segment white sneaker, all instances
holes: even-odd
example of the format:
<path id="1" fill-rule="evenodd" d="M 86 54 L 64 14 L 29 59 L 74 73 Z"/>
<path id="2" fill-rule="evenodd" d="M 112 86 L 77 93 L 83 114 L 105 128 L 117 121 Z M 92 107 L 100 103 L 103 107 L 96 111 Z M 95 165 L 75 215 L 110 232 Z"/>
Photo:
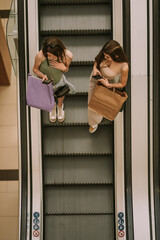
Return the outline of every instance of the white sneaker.
<path id="1" fill-rule="evenodd" d="M 58 120 L 59 122 L 63 122 L 65 118 L 64 105 L 63 103 L 61 107 L 57 106 L 58 114 Z"/>
<path id="2" fill-rule="evenodd" d="M 49 119 L 51 122 L 55 122 L 56 120 L 56 103 L 52 111 L 50 112 L 49 113 Z"/>
<path id="3" fill-rule="evenodd" d="M 93 125 L 95 126 L 90 126 L 89 128 L 89 132 L 92 133 L 93 133 L 97 130 L 98 126 L 99 125 Z"/>

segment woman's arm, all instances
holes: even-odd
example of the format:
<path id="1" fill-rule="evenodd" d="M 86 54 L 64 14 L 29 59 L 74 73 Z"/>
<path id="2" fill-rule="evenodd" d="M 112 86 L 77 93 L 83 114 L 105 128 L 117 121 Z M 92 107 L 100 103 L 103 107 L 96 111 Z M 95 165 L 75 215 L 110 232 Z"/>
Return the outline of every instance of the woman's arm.
<path id="1" fill-rule="evenodd" d="M 73 57 L 73 55 L 71 51 L 70 50 L 66 50 L 65 54 L 66 58 L 66 60 L 65 64 L 66 68 L 65 72 L 68 72 L 70 64 L 71 64 Z"/>
<path id="2" fill-rule="evenodd" d="M 39 77 L 42 78 L 42 81 L 48 80 L 47 76 L 40 71 L 39 70 L 39 66 L 41 65 L 42 59 L 40 52 L 36 55 L 35 60 L 33 68 L 33 72 Z"/>
<path id="3" fill-rule="evenodd" d="M 95 75 L 101 75 L 100 71 L 97 69 L 97 62 L 95 61 L 94 63 L 92 75 L 94 76 Z"/>
<path id="4" fill-rule="evenodd" d="M 105 86 L 111 88 L 113 87 L 118 88 L 122 88 L 126 86 L 128 78 L 128 75 L 129 69 L 127 64 L 126 64 L 122 67 L 121 74 L 121 82 L 117 83 L 109 83 L 107 79 L 103 78 L 105 79 L 100 79 L 99 81 Z"/>

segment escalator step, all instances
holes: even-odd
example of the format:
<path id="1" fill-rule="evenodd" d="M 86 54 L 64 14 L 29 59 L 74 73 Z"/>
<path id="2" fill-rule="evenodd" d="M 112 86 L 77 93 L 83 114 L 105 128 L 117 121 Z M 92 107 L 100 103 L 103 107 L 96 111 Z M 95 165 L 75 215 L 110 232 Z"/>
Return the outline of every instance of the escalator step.
<path id="1" fill-rule="evenodd" d="M 88 186 L 82 185 L 78 186 L 66 186 L 46 187 L 45 190 L 45 213 L 62 213 L 69 214 L 92 214 L 113 213 L 113 185 L 101 185 L 97 186 L 91 185 L 93 186 L 87 185 Z"/>
<path id="2" fill-rule="evenodd" d="M 58 213 L 45 213 L 45 216 L 66 216 L 81 215 L 87 215 L 85 216 L 92 215 L 114 215 L 114 213 L 113 212 L 109 212 L 95 213 L 60 213 L 56 212 Z"/>
<path id="3" fill-rule="evenodd" d="M 65 97 L 71 96 L 69 97 L 80 96 L 88 96 L 88 92 L 77 92 L 74 94 L 69 94 Z"/>
<path id="4" fill-rule="evenodd" d="M 46 216 L 45 219 L 45 239 L 49 239 L 60 240 L 64 239 L 75 240 L 102 240 L 111 239 L 109 240 L 115 239 L 114 235 L 114 215 L 90 215 L 86 216 L 81 215 L 77 216 L 78 215 L 69 216 L 66 215 L 62 216 Z"/>
<path id="5" fill-rule="evenodd" d="M 92 154 L 89 155 L 85 154 L 68 154 L 64 155 L 62 154 L 57 155 L 49 155 L 43 158 L 44 172 L 44 183 L 73 183 L 77 184 L 82 183 L 86 183 L 90 184 L 95 183 L 113 183 L 113 159 L 112 154 L 98 154 L 100 155 Z M 107 188 L 113 185 L 106 185 Z M 100 184 L 99 187 L 101 187 Z M 80 186 L 77 187 L 80 188 Z"/>
<path id="6" fill-rule="evenodd" d="M 47 187 L 56 187 L 56 186 L 60 187 L 60 186 L 64 187 L 65 185 L 65 187 L 70 186 L 68 187 L 73 186 L 95 186 L 93 187 L 98 186 L 106 186 L 113 185 L 113 183 L 45 183 L 44 185 Z"/>
<path id="7" fill-rule="evenodd" d="M 84 126 L 88 126 L 88 123 L 84 123 L 78 122 L 80 123 L 76 122 L 78 123 L 75 122 L 71 122 L 73 123 L 49 123 L 43 124 L 43 127 L 62 127 L 60 126 L 69 127 L 67 126 L 71 127 Z M 102 126 L 105 126 L 112 125 L 112 123 L 102 123 L 98 125 Z"/>
<path id="8" fill-rule="evenodd" d="M 71 65 L 69 65 L 74 67 L 75 66 L 93 66 L 94 65 L 94 61 L 75 61 L 71 62 Z"/>
<path id="9" fill-rule="evenodd" d="M 46 158 L 51 157 L 68 157 L 68 156 L 72 157 L 81 156 L 79 157 L 88 156 L 92 156 L 90 157 L 95 156 L 112 156 L 112 153 L 107 152 L 103 153 L 66 153 L 62 152 L 64 153 L 48 153 L 47 155 L 47 153 L 42 156 Z"/>
<path id="10" fill-rule="evenodd" d="M 69 127 L 47 128 L 42 128 L 44 129 L 43 133 L 43 137 L 45 141 L 43 145 L 44 154 L 61 153 L 102 153 L 111 152 L 113 148 L 113 131 L 112 127 L 108 126 L 99 126 L 97 131 L 93 134 L 88 133 L 88 126 L 81 126 L 79 127 Z M 103 138 L 103 144 L 100 143 Z"/>
<path id="11" fill-rule="evenodd" d="M 81 5 L 96 4 L 111 4 L 111 0 L 40 0 L 40 4 L 43 5 Z"/>
<path id="12" fill-rule="evenodd" d="M 88 35 L 110 35 L 112 34 L 111 29 L 87 29 L 89 30 L 85 29 L 77 29 L 79 30 L 75 29 L 74 30 L 70 29 L 72 30 L 44 30 L 40 31 L 40 35 L 43 36 L 55 36 L 53 35 L 58 36 L 72 36 L 77 35 L 75 36 Z"/>

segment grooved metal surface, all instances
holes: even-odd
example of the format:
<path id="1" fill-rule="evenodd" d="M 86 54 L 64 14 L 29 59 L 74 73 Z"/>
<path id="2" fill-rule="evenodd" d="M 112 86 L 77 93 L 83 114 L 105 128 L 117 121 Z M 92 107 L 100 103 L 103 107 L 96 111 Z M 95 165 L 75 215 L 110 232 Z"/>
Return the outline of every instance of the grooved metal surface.
<path id="1" fill-rule="evenodd" d="M 111 0 L 40 0 L 40 4 L 45 5 L 78 5 L 83 4 L 81 5 L 96 4 L 111 4 Z"/>
<path id="2" fill-rule="evenodd" d="M 54 35 L 59 36 L 76 36 L 74 35 L 78 36 L 85 35 L 85 36 L 90 35 L 111 35 L 111 29 L 87 29 L 89 30 L 85 29 L 86 30 L 82 29 L 76 30 L 78 29 L 73 29 L 71 30 L 42 30 L 40 33 L 41 36 L 50 36 Z"/>
<path id="3" fill-rule="evenodd" d="M 48 157 L 44 159 L 44 171 L 45 183 L 76 183 L 74 184 L 83 183 L 91 183 L 89 184 L 96 183 L 113 183 L 112 173 L 113 171 L 113 165 L 112 156 L 103 155 L 99 155 L 97 154 L 96 156 L 92 155 L 86 156 L 88 155 L 68 156 L 64 156 L 58 157 L 56 156 L 52 157 Z"/>
<path id="4" fill-rule="evenodd" d="M 82 185 L 84 186 L 70 186 L 62 188 L 63 187 L 50 187 L 45 189 L 45 208 L 46 212 L 52 213 L 57 211 L 61 213 L 61 212 L 70 213 L 98 213 L 109 212 L 113 213 L 113 188 L 110 186 L 95 186 L 97 185 L 90 186 L 86 185 L 88 186 Z"/>
<path id="5" fill-rule="evenodd" d="M 46 225 L 46 239 L 50 239 L 50 236 L 54 236 L 54 240 L 66 239 L 73 240 L 85 240 L 92 239 L 96 240 L 100 239 L 103 240 L 110 239 L 114 239 L 114 225 L 113 227 L 114 217 L 111 215 L 79 215 L 81 216 L 75 215 L 71 216 L 65 215 L 67 216 L 47 216 L 45 217 Z M 61 226 L 61 231 L 59 227 L 59 226 Z"/>
<path id="6" fill-rule="evenodd" d="M 45 139 L 43 148 L 44 150 L 44 154 L 49 153 L 57 153 L 64 152 L 68 153 L 73 152 L 73 153 L 77 152 L 81 153 L 88 152 L 98 153 L 109 152 L 111 151 L 113 147 L 112 142 L 113 144 L 112 133 L 112 128 L 111 128 L 107 126 L 100 126 L 98 127 L 98 131 L 96 131 L 94 135 L 91 135 L 88 131 L 88 127 L 84 126 L 86 127 L 77 127 L 73 129 L 72 127 L 68 127 L 66 128 L 62 127 L 54 128 L 45 128 L 43 131 L 43 135 L 44 139 Z"/>
<path id="7" fill-rule="evenodd" d="M 111 28 L 111 17 L 110 19 L 111 6 L 103 5 L 98 5 L 95 7 L 94 5 L 90 5 L 89 8 L 81 5 L 65 6 L 61 5 L 63 6 L 48 6 L 50 7 L 44 6 L 42 7 L 40 12 L 41 16 L 40 20 L 41 30 L 63 30 L 70 29 L 72 30 L 76 28 L 77 29 L 89 29 L 106 29 Z"/>

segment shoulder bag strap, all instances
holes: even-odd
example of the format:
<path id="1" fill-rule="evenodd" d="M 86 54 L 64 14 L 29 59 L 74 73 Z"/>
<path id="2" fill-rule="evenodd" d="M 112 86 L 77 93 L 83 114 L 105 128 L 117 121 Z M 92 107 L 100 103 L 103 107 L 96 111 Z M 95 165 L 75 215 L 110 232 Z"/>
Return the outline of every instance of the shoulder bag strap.
<path id="1" fill-rule="evenodd" d="M 51 80 L 54 81 L 54 79 L 51 73 L 49 62 L 48 57 L 47 59 L 47 63 L 48 67 Z"/>

